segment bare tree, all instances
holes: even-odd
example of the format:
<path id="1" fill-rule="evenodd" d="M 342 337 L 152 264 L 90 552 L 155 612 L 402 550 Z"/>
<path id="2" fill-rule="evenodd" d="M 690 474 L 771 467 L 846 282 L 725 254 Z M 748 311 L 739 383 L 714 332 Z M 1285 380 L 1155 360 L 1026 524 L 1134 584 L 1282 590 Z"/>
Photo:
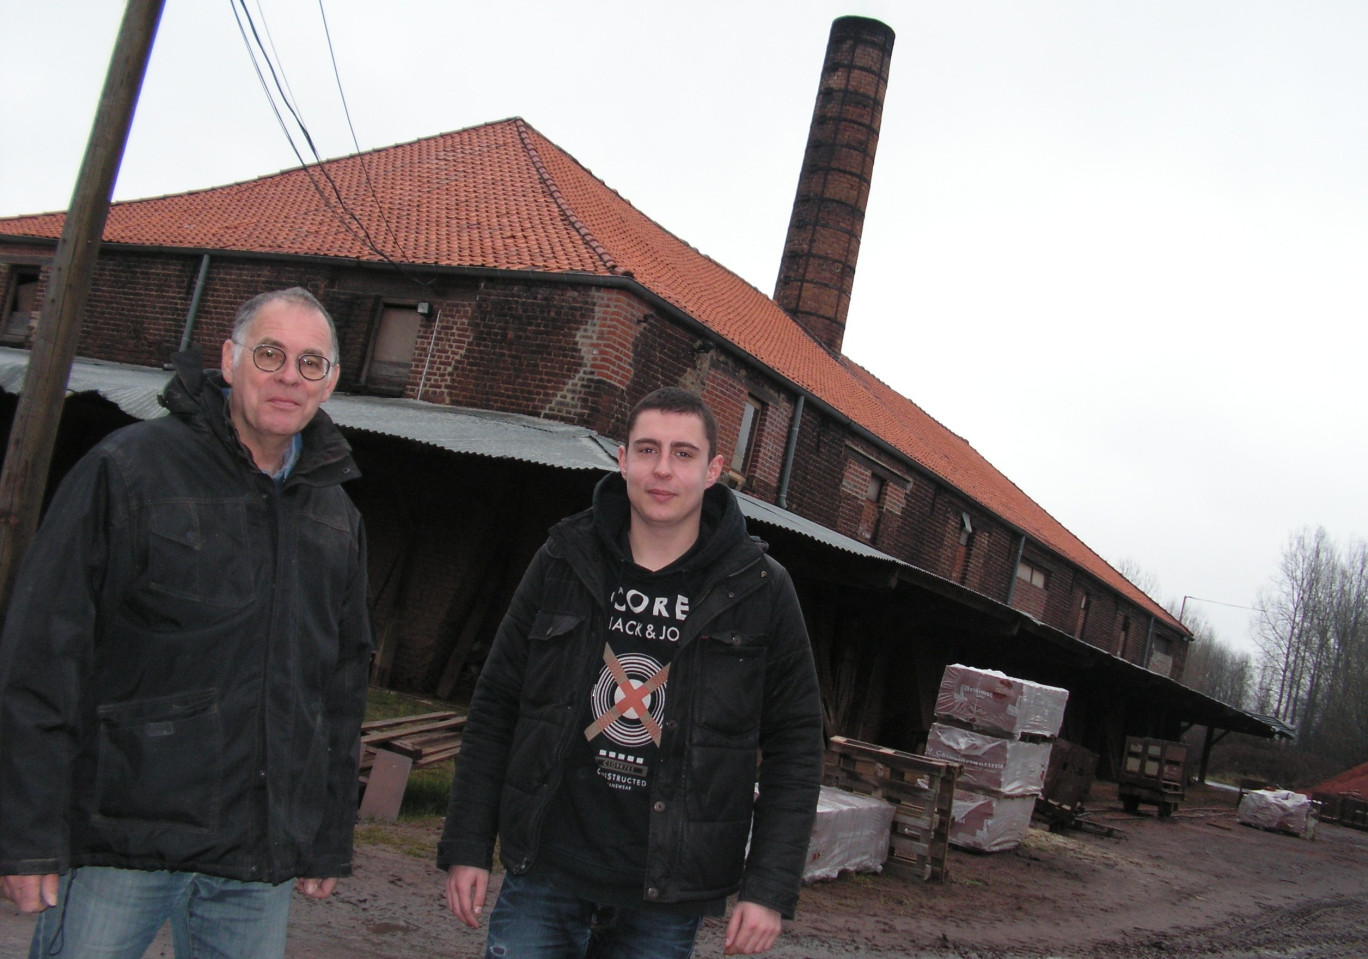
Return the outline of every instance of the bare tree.
<path id="1" fill-rule="evenodd" d="M 1126 557 L 1114 566 L 1117 571 L 1139 589 L 1158 603 L 1159 583 L 1157 575 L 1152 571 L 1141 566 L 1139 562 L 1130 557 Z"/>
<path id="2" fill-rule="evenodd" d="M 1264 611 L 1256 629 L 1256 641 L 1265 659 L 1261 673 L 1268 708 L 1274 715 L 1293 726 L 1299 724 L 1308 691 L 1317 685 L 1319 663 L 1316 618 L 1324 603 L 1327 580 L 1332 579 L 1333 549 L 1323 528 L 1303 529 L 1292 534 L 1284 549 L 1273 584 L 1260 590 L 1258 606 Z"/>
<path id="3" fill-rule="evenodd" d="M 1328 666 L 1323 686 L 1324 693 L 1312 701 L 1308 713 L 1309 722 L 1304 742 L 1308 749 L 1349 764 L 1362 761 L 1368 739 L 1368 545 L 1360 541 L 1351 545 L 1336 564 L 1334 580 L 1328 592 L 1328 607 L 1318 619 L 1324 635 L 1325 656 Z"/>
<path id="4" fill-rule="evenodd" d="M 1252 658 L 1249 654 L 1238 652 L 1220 641 L 1208 620 L 1198 612 L 1188 611 L 1185 616 L 1186 624 L 1193 634 L 1193 641 L 1188 652 L 1183 680 L 1185 685 L 1237 708 L 1246 708 L 1251 696 L 1254 675 Z"/>
<path id="5" fill-rule="evenodd" d="M 1256 633 L 1261 653 L 1255 699 L 1257 709 L 1273 714 L 1297 728 L 1300 742 L 1310 751 L 1347 764 L 1360 763 L 1368 752 L 1368 543 L 1354 542 L 1341 554 L 1323 529 L 1303 529 L 1290 536 L 1272 582 L 1259 593 L 1263 614 Z"/>

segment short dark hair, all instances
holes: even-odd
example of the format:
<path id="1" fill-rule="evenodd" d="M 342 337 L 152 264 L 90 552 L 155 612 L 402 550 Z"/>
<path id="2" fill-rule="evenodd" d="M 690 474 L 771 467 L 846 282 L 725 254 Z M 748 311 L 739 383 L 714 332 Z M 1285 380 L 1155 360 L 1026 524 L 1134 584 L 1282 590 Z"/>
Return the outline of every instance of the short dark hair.
<path id="1" fill-rule="evenodd" d="M 702 421 L 708 446 L 708 460 L 715 456 L 717 444 L 717 426 L 714 414 L 698 394 L 679 387 L 663 387 L 652 392 L 641 399 L 633 408 L 629 416 L 626 430 L 628 440 L 640 415 L 644 412 L 653 410 L 668 413 L 695 415 Z"/>

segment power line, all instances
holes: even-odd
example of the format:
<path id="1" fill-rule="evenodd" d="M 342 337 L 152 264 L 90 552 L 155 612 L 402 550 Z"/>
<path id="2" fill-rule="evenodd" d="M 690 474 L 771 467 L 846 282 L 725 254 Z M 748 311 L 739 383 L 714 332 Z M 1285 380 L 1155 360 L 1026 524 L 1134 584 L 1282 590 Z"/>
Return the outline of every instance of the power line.
<path id="1" fill-rule="evenodd" d="M 285 91 L 288 83 L 282 83 L 283 67 L 278 71 L 264 45 L 245 0 L 229 0 L 254 69 L 279 125 L 300 164 L 303 172 L 326 209 L 353 238 L 380 257 L 402 275 L 424 288 L 429 288 L 431 284 L 411 274 L 381 249 L 374 241 L 361 218 L 350 209 L 338 186 L 328 171 L 300 114 Z M 315 160 L 318 171 L 327 182 L 335 198 L 336 207 L 314 178 L 279 109 L 257 59 L 258 50 L 266 65 L 280 99 L 294 120 Z M 348 221 L 348 217 L 360 230 L 360 234 Z M 381 204 L 371 191 L 378 208 Z M 247 28 L 251 29 L 251 39 L 247 33 Z"/>
<path id="2" fill-rule="evenodd" d="M 1185 594 L 1182 598 L 1182 603 L 1180 607 L 1179 622 L 1182 623 L 1186 605 L 1189 599 L 1205 603 L 1219 605 L 1231 608 L 1241 609 L 1265 613 L 1264 608 L 1247 606 L 1206 599 Z"/>
<path id="3" fill-rule="evenodd" d="M 407 253 L 386 216 L 370 177 L 354 127 L 340 77 L 323 1 L 319 0 L 319 9 L 334 75 L 345 117 L 356 153 L 357 159 L 361 167 L 368 191 L 390 237 L 394 242 L 402 257 L 407 259 Z"/>

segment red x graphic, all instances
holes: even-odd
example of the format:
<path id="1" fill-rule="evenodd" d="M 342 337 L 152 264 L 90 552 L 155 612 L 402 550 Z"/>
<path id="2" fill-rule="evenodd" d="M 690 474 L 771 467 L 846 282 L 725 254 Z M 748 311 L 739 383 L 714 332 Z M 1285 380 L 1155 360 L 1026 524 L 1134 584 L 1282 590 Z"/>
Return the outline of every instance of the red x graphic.
<path id="1" fill-rule="evenodd" d="M 647 708 L 647 699 L 665 683 L 668 677 L 669 665 L 663 667 L 638 686 L 629 677 L 609 645 L 605 644 L 603 655 L 604 662 L 615 681 L 621 698 L 584 731 L 586 738 L 591 739 L 603 732 L 610 725 L 629 711 L 634 711 L 654 742 L 659 745 L 662 732 Z"/>

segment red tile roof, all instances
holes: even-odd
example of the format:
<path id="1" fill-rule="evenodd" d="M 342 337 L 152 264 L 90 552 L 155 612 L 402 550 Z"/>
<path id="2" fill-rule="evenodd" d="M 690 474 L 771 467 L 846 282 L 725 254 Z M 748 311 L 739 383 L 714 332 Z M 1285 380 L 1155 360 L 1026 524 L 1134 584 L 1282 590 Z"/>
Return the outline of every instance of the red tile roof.
<path id="1" fill-rule="evenodd" d="M 112 204 L 104 234 L 105 242 L 163 247 L 324 256 L 419 265 L 628 276 L 899 451 L 939 478 L 1172 626 L 1181 628 L 1174 618 L 1112 568 L 959 437 L 855 363 L 828 353 L 766 295 L 651 220 L 521 119 L 513 118 L 224 186 L 181 194 Z M 63 213 L 0 218 L 0 235 L 56 238 L 61 234 Z"/>

